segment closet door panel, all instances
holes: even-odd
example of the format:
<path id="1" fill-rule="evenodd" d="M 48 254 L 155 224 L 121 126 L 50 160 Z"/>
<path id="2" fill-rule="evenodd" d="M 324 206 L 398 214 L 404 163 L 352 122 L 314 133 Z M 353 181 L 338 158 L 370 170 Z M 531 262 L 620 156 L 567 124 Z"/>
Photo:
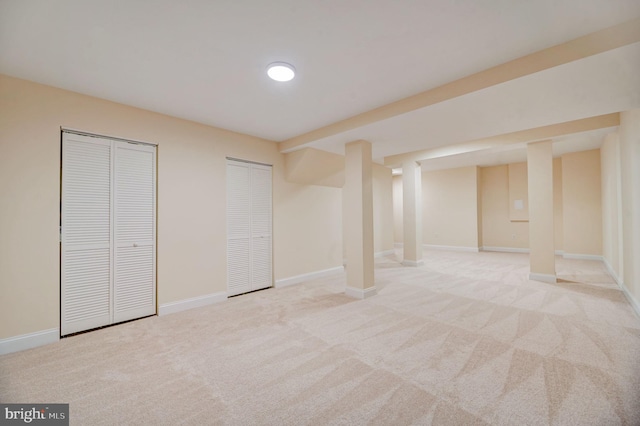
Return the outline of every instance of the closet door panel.
<path id="1" fill-rule="evenodd" d="M 251 233 L 252 237 L 251 254 L 251 260 L 252 290 L 267 288 L 272 286 L 272 172 L 271 167 L 253 164 L 251 168 Z"/>
<path id="2" fill-rule="evenodd" d="M 111 157 L 112 153 L 110 142 L 98 139 L 76 135 L 64 134 L 62 150 L 62 166 L 61 281 L 61 335 L 66 335 L 88 329 L 110 324 L 111 294 Z"/>
<path id="3" fill-rule="evenodd" d="M 251 291 L 250 280 L 251 282 L 250 270 L 251 222 L 250 209 L 251 205 L 250 194 L 251 175 L 249 164 L 229 161 L 227 165 L 227 281 L 228 295 L 233 296 Z"/>
<path id="4" fill-rule="evenodd" d="M 156 209 L 155 200 L 155 151 L 154 147 L 123 142 L 116 142 L 114 192 L 114 234 L 115 244 L 114 267 L 114 323 L 156 314 L 156 299 L 155 236 L 156 228 L 155 213 Z"/>

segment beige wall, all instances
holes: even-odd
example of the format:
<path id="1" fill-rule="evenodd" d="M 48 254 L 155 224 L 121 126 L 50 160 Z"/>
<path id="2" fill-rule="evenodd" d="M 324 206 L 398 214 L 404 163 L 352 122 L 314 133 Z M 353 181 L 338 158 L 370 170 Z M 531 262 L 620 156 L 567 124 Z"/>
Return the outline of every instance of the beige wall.
<path id="1" fill-rule="evenodd" d="M 476 166 L 427 172 L 423 173 L 422 185 L 423 191 L 423 244 L 443 246 L 452 246 L 478 249 L 478 174 Z"/>
<path id="2" fill-rule="evenodd" d="M 59 254 L 58 231 L 60 191 L 60 127 L 151 142 L 158 144 L 158 303 L 163 304 L 226 290 L 225 156 L 273 164 L 274 230 L 274 276 L 279 279 L 338 266 L 342 264 L 341 209 L 341 189 L 287 183 L 284 179 L 283 159 L 275 143 L 86 96 L 0 75 L 0 236 L 0 339 L 59 327 Z"/>
<path id="3" fill-rule="evenodd" d="M 474 240 L 468 236 L 475 229 L 478 234 L 476 238 L 477 244 L 488 248 L 520 249 L 529 250 L 529 222 L 522 219 L 528 216 L 527 163 L 512 163 L 514 164 L 479 168 L 476 177 L 472 179 L 473 167 L 422 173 L 424 197 L 423 214 L 424 243 L 435 245 L 467 246 L 460 242 L 464 237 L 467 245 Z M 557 251 L 565 250 L 568 254 L 601 255 L 601 226 L 596 224 L 601 220 L 599 150 L 590 150 L 566 155 L 553 161 L 554 215 L 554 244 Z M 394 230 L 394 242 L 402 242 L 402 176 L 395 176 L 393 180 Z M 473 199 L 473 189 L 470 182 L 474 183 L 480 196 L 474 205 L 478 212 L 474 217 L 476 226 L 468 226 L 471 216 L 470 204 L 463 202 Z M 525 210 L 514 213 L 513 202 L 520 197 L 525 201 Z M 570 171 L 565 175 L 563 168 L 565 161 Z M 569 240 L 569 252 L 565 247 L 565 239 Z M 569 219 L 580 215 L 579 220 Z M 565 208 L 568 204 L 568 210 L 565 215 Z M 566 221 L 572 222 L 567 226 Z"/>
<path id="4" fill-rule="evenodd" d="M 285 173 L 286 180 L 289 182 L 307 185 L 313 185 L 328 186 L 338 188 L 343 188 L 345 179 L 345 158 L 341 155 L 312 148 L 307 148 L 284 154 Z"/>
<path id="5" fill-rule="evenodd" d="M 399 243 L 400 245 L 403 241 L 403 197 L 402 176 L 398 175 L 393 177 L 393 229 L 394 243 Z"/>
<path id="6" fill-rule="evenodd" d="M 623 282 L 630 295 L 634 300 L 636 312 L 640 313 L 640 190 L 640 109 L 620 113 L 619 141 L 620 149 L 621 206 L 621 212 L 623 248 Z"/>
<path id="7" fill-rule="evenodd" d="M 601 192 L 600 149 L 596 149 L 562 155 L 562 180 L 563 214 L 563 242 L 565 254 L 602 255 L 602 215 Z"/>
<path id="8" fill-rule="evenodd" d="M 620 157 L 618 133 L 610 133 L 605 139 L 601 148 L 601 178 L 602 200 L 602 211 L 603 221 L 602 225 L 603 239 L 603 257 L 610 267 L 618 280 L 621 280 L 623 271 L 622 242 L 622 224 L 620 219 L 621 211 L 621 200 Z"/>
<path id="9" fill-rule="evenodd" d="M 477 214 L 477 223 L 478 247 L 481 248 L 484 246 L 483 237 L 482 222 L 483 222 L 482 215 L 482 173 L 480 167 L 476 167 L 476 190 L 477 204 L 476 208 Z"/>
<path id="10" fill-rule="evenodd" d="M 640 109 L 620 113 L 620 124 L 618 132 L 607 135 L 600 150 L 601 163 L 603 254 L 605 261 L 630 300 L 636 311 L 640 316 L 640 269 L 638 262 L 640 250 L 640 187 Z"/>
<path id="11" fill-rule="evenodd" d="M 393 182 L 391 173 L 391 169 L 376 163 L 372 163 L 373 214 L 374 236 L 374 253 L 378 254 L 393 249 L 394 227 L 394 219 Z M 348 206 L 347 198 L 348 194 L 343 187 L 342 196 L 342 216 L 346 217 L 347 212 L 345 210 Z M 342 253 L 344 261 L 347 261 L 346 246 L 343 246 Z M 344 236 L 348 231 L 345 221 L 342 222 Z"/>
<path id="12" fill-rule="evenodd" d="M 481 182 L 483 247 L 529 249 L 529 224 L 525 221 L 511 221 L 510 214 L 509 171 L 508 165 L 481 168 Z"/>
<path id="13" fill-rule="evenodd" d="M 555 250 L 562 251 L 564 246 L 564 242 L 563 195 L 563 179 L 562 158 L 553 158 L 553 191 L 554 199 L 553 197 L 554 207 L 554 238 Z"/>
<path id="14" fill-rule="evenodd" d="M 509 205 L 509 216 L 511 221 L 528 221 L 529 217 L 529 210 L 527 168 L 527 162 L 520 162 L 508 164 L 508 175 Z M 517 209 L 515 205 L 517 201 L 522 203 L 522 209 Z"/>
<path id="15" fill-rule="evenodd" d="M 526 196 L 525 213 L 520 213 L 520 217 L 528 216 L 528 192 L 522 189 L 528 185 L 526 167 L 526 163 L 513 163 L 519 165 L 515 168 L 511 165 L 506 165 L 481 168 L 482 208 L 482 224 L 483 246 L 512 249 L 529 249 L 529 227 L 528 220 L 512 221 L 511 217 L 513 213 L 513 199 L 519 196 Z M 554 158 L 553 163 L 554 212 L 554 236 L 555 250 L 563 250 L 563 203 L 562 180 L 563 179 L 561 158 Z M 510 185 L 520 188 L 518 195 L 509 191 Z"/>
<path id="16" fill-rule="evenodd" d="M 393 196 L 393 192 L 392 169 L 374 163 L 372 171 L 373 173 L 373 199 L 374 241 L 374 252 L 377 253 L 385 252 L 393 249 L 394 239 Z"/>

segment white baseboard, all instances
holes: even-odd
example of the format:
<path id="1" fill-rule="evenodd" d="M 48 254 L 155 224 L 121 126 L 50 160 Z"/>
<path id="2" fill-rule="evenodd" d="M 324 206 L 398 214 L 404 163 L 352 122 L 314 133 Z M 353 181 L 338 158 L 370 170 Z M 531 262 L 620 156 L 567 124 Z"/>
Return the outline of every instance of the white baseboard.
<path id="1" fill-rule="evenodd" d="M 299 284 L 303 282 L 336 274 L 344 272 L 344 265 L 336 267 L 295 276 L 278 280 L 275 281 L 275 287 L 278 288 Z"/>
<path id="2" fill-rule="evenodd" d="M 501 252 L 520 253 L 530 253 L 530 248 L 518 248 L 506 247 L 486 246 L 481 247 L 481 251 Z M 555 250 L 555 255 L 560 256 L 564 256 L 564 250 Z"/>
<path id="3" fill-rule="evenodd" d="M 421 266 L 425 265 L 424 260 L 415 261 L 409 260 L 403 260 L 402 263 L 404 266 L 415 267 Z"/>
<path id="4" fill-rule="evenodd" d="M 529 280 L 541 281 L 542 282 L 555 284 L 557 282 L 557 278 L 556 275 L 547 274 L 531 273 L 529 275 Z"/>
<path id="5" fill-rule="evenodd" d="M 568 259 L 589 260 L 596 260 L 603 261 L 603 256 L 601 255 L 579 254 L 568 253 L 564 253 L 562 258 Z"/>
<path id="6" fill-rule="evenodd" d="M 623 281 L 616 273 L 606 258 L 603 258 L 603 261 L 608 272 L 616 282 L 625 296 L 629 302 L 636 315 L 640 318 L 640 304 L 635 298 L 628 290 Z"/>
<path id="7" fill-rule="evenodd" d="M 221 302 L 227 300 L 228 297 L 226 292 L 220 292 L 211 294 L 163 304 L 159 306 L 158 313 L 160 316 L 179 312 L 191 309 L 205 306 Z"/>
<path id="8" fill-rule="evenodd" d="M 479 248 L 477 247 L 454 246 L 438 245 L 427 244 L 423 244 L 423 248 L 427 249 L 438 250 L 456 251 L 471 252 L 479 252 Z"/>
<path id="9" fill-rule="evenodd" d="M 377 287 L 370 287 L 366 289 L 362 289 L 354 288 L 346 285 L 345 290 L 345 294 L 348 296 L 359 299 L 365 299 L 373 296 L 377 294 Z"/>
<path id="10" fill-rule="evenodd" d="M 480 249 L 483 251 L 499 252 L 520 253 L 529 253 L 530 250 L 527 248 L 518 248 L 506 247 L 488 246 L 484 246 Z"/>
<path id="11" fill-rule="evenodd" d="M 517 248 L 507 247 L 487 246 L 483 246 L 482 248 L 481 246 L 481 251 L 501 252 L 518 253 L 529 253 L 529 249 L 527 248 Z"/>
<path id="12" fill-rule="evenodd" d="M 381 257 L 389 256 L 394 254 L 395 252 L 392 248 L 391 250 L 387 250 L 378 252 L 374 254 L 374 257 L 378 258 Z"/>
<path id="13" fill-rule="evenodd" d="M 0 355 L 2 355 L 20 351 L 56 342 L 60 339 L 60 332 L 58 328 L 49 329 L 41 331 L 17 336 L 3 339 L 0 339 Z"/>

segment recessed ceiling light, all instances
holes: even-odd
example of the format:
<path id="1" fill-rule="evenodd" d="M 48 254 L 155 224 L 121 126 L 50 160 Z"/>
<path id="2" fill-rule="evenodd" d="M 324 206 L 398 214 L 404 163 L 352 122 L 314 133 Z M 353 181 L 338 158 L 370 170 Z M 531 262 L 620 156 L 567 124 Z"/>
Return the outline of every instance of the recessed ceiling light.
<path id="1" fill-rule="evenodd" d="M 289 81 L 293 79 L 295 75 L 295 68 L 291 65 L 287 63 L 283 62 L 275 62 L 270 64 L 267 68 L 267 75 L 272 79 L 276 81 L 283 82 Z"/>

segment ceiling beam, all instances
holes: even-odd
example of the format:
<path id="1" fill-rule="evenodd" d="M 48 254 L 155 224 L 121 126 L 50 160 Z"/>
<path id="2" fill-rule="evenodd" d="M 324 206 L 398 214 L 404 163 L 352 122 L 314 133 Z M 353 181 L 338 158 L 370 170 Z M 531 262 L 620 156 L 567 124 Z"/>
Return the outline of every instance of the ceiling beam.
<path id="1" fill-rule="evenodd" d="M 567 63 L 635 43 L 640 41 L 640 17 L 575 39 L 516 59 L 443 85 L 345 119 L 283 141 L 278 143 L 280 152 L 288 152 L 311 142 L 419 109 L 483 89 L 521 77 L 529 75 Z"/>
<path id="2" fill-rule="evenodd" d="M 449 145 L 441 147 L 385 157 L 384 165 L 388 167 L 398 167 L 406 161 L 421 161 L 488 149 L 511 144 L 523 143 L 543 140 L 565 135 L 618 126 L 619 122 L 619 113 L 614 113 L 597 116 L 529 129 L 519 131 L 476 140 L 458 144 Z"/>

